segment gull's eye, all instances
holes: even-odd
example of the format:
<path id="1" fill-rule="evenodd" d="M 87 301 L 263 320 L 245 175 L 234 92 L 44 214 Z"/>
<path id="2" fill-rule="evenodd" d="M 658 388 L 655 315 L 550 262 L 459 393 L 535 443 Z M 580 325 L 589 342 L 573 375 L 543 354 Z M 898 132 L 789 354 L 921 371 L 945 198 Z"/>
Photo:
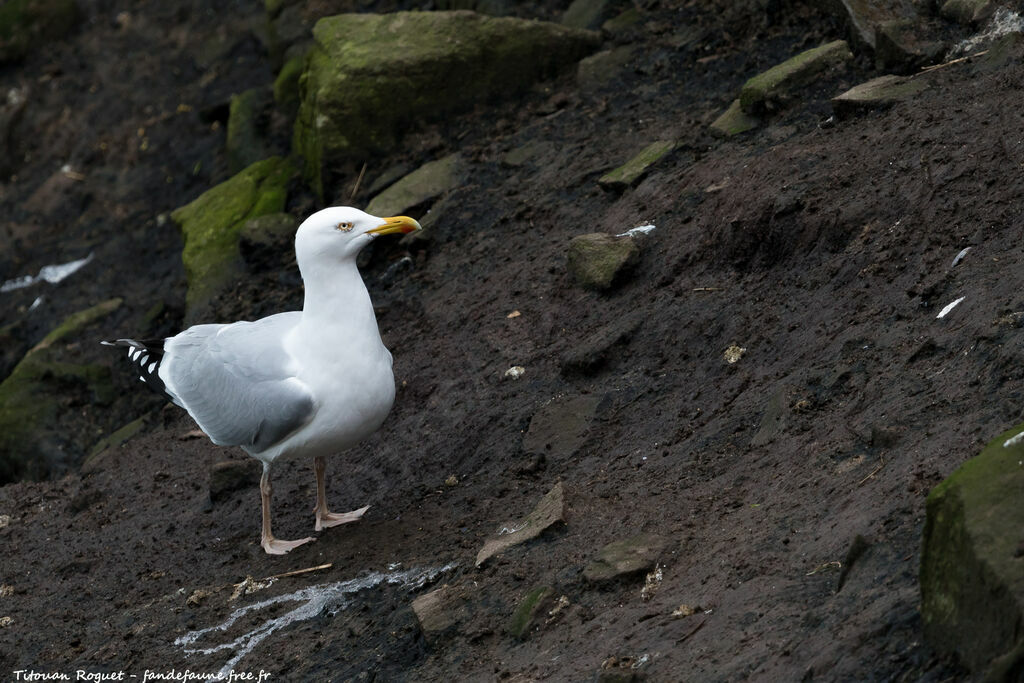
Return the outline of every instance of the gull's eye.
<path id="1" fill-rule="evenodd" d="M 340 231 L 345 232 L 351 231 L 354 227 L 354 222 L 341 222 L 336 225 L 336 229 Z"/>

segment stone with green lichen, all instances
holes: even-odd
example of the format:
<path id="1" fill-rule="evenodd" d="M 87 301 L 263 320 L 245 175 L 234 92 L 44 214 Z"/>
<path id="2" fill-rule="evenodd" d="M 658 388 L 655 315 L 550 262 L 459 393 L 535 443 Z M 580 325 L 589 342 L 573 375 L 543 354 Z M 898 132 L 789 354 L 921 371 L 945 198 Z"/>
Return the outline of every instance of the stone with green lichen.
<path id="1" fill-rule="evenodd" d="M 305 66 L 305 53 L 287 58 L 274 81 L 273 88 L 274 101 L 284 111 L 294 113 L 299 105 L 299 80 Z"/>
<path id="2" fill-rule="evenodd" d="M 407 213 L 412 208 L 420 205 L 456 188 L 462 180 L 463 164 L 461 156 L 456 153 L 426 164 L 397 181 L 372 199 L 366 207 L 368 213 L 378 216 L 389 216 Z"/>
<path id="3" fill-rule="evenodd" d="M 649 145 L 623 165 L 609 172 L 597 180 L 598 184 L 606 190 L 621 191 L 637 183 L 650 169 L 656 163 L 675 148 L 675 144 L 670 141 L 658 141 Z"/>
<path id="4" fill-rule="evenodd" d="M 635 6 L 627 9 L 618 15 L 604 22 L 601 28 L 605 32 L 611 35 L 621 34 L 640 25 L 643 18 L 639 10 Z"/>
<path id="5" fill-rule="evenodd" d="M 979 455 L 965 463 L 930 493 L 927 500 L 920 572 L 921 612 L 926 638 L 941 652 L 955 655 L 978 675 L 984 673 L 996 659 L 1010 657 L 1016 650 L 1018 672 L 1024 661 L 1021 657 L 1024 634 L 1019 628 L 1024 622 L 1024 455 L 1024 442 L 1005 447 L 1005 441 L 1024 430 L 1023 424 L 1002 434 L 988 444 Z"/>
<path id="6" fill-rule="evenodd" d="M 542 585 L 534 588 L 522 599 L 509 621 L 507 628 L 508 633 L 514 638 L 522 640 L 526 638 L 537 616 L 545 602 L 554 595 L 554 591 L 551 587 Z"/>
<path id="7" fill-rule="evenodd" d="M 226 138 L 226 149 L 229 173 L 238 173 L 252 164 L 269 156 L 265 139 L 264 125 L 261 120 L 270 99 L 266 90 L 262 88 L 253 88 L 233 96 L 230 101 Z"/>
<path id="8" fill-rule="evenodd" d="M 923 79 L 888 75 L 876 78 L 856 86 L 831 100 L 832 107 L 837 116 L 844 117 L 860 111 L 890 106 L 898 102 L 908 100 L 927 88 L 927 84 Z"/>
<path id="9" fill-rule="evenodd" d="M 584 570 L 584 576 L 588 581 L 595 582 L 609 581 L 630 576 L 653 569 L 666 544 L 666 539 L 655 534 L 642 534 L 606 544 Z"/>
<path id="10" fill-rule="evenodd" d="M 42 42 L 61 38 L 68 34 L 78 23 L 80 16 L 75 0 L 9 0 L 0 5 L 0 64 L 23 59 L 34 46 Z"/>
<path id="11" fill-rule="evenodd" d="M 578 236 L 572 239 L 569 246 L 567 266 L 570 273 L 576 282 L 587 289 L 606 290 L 639 260 L 640 248 L 632 237 L 616 237 L 602 233 L 593 233 Z"/>
<path id="12" fill-rule="evenodd" d="M 839 40 L 803 52 L 748 80 L 741 89 L 739 100 L 743 111 L 754 114 L 777 107 L 791 95 L 793 91 L 812 82 L 823 73 L 852 60 L 853 56 L 846 41 Z"/>
<path id="13" fill-rule="evenodd" d="M 95 471 L 105 453 L 120 446 L 138 434 L 145 426 L 147 417 L 143 416 L 130 422 L 98 441 L 90 450 L 89 454 L 82 465 L 82 472 Z"/>
<path id="14" fill-rule="evenodd" d="M 611 0 L 573 0 L 563 14 L 561 20 L 562 24 L 570 27 L 588 29 L 597 29 L 608 19 L 612 16 L 614 10 L 621 7 L 622 3 Z"/>
<path id="15" fill-rule="evenodd" d="M 72 467 L 94 438 L 90 433 L 97 423 L 103 423 L 102 415 L 95 407 L 109 404 L 116 398 L 108 367 L 69 362 L 61 343 L 94 322 L 110 314 L 121 305 L 121 299 L 113 299 L 69 316 L 26 354 L 0 385 L 0 484 L 25 478 L 38 479 L 45 477 L 59 467 Z M 73 398 L 85 406 L 69 411 L 66 406 Z"/>
<path id="16" fill-rule="evenodd" d="M 512 97 L 593 51 L 601 43 L 599 34 L 545 22 L 483 16 L 469 11 L 449 12 L 400 12 L 388 14 L 348 14 L 320 19 L 313 30 L 314 39 L 300 83 L 301 102 L 294 130 L 293 150 L 305 160 L 305 176 L 319 196 L 324 197 L 322 172 L 326 163 L 340 159 L 364 159 L 396 148 L 403 132 L 419 120 L 442 117 L 464 111 L 481 102 Z"/>
<path id="17" fill-rule="evenodd" d="M 188 284 L 186 299 L 186 320 L 191 323 L 210 312 L 216 296 L 228 285 L 242 274 L 242 261 L 239 249 L 239 234 L 248 220 L 262 215 L 282 212 L 286 202 L 289 182 L 295 171 L 288 160 L 276 156 L 254 164 L 235 176 L 209 190 L 191 203 L 172 212 L 171 217 L 181 228 L 185 243 L 182 255 Z"/>
<path id="18" fill-rule="evenodd" d="M 756 128 L 761 123 L 758 118 L 743 111 L 738 98 L 731 103 L 730 107 L 713 122 L 710 127 L 713 134 L 722 137 L 732 137 Z"/>
<path id="19" fill-rule="evenodd" d="M 633 46 L 625 45 L 602 51 L 586 57 L 579 62 L 577 70 L 577 82 L 583 91 L 594 91 L 609 84 L 626 69 L 635 54 Z"/>

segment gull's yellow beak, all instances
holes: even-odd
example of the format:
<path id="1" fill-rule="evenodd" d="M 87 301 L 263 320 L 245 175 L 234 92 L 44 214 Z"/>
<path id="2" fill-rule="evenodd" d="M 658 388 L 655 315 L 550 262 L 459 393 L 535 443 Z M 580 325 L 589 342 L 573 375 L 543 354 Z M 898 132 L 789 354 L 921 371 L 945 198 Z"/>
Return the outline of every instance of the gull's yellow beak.
<path id="1" fill-rule="evenodd" d="M 421 230 L 421 226 L 415 219 L 405 216 L 398 216 L 394 217 L 387 217 L 380 219 L 386 222 L 382 225 L 367 231 L 365 233 L 373 236 L 398 233 L 405 234 Z"/>

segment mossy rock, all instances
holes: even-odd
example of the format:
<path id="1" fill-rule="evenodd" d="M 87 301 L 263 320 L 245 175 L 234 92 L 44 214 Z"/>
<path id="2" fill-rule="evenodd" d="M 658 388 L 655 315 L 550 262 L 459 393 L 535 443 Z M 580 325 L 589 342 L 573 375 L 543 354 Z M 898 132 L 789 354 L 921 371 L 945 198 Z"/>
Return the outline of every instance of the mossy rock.
<path id="1" fill-rule="evenodd" d="M 846 41 L 838 40 L 803 52 L 748 80 L 741 89 L 739 100 L 743 111 L 754 115 L 778 107 L 790 96 L 793 91 L 812 82 L 823 73 L 833 68 L 851 61 L 853 56 Z"/>
<path id="2" fill-rule="evenodd" d="M 759 119 L 743 111 L 738 98 L 731 103 L 730 107 L 717 118 L 711 125 L 711 133 L 720 137 L 730 137 L 744 133 L 757 127 L 760 123 Z"/>
<path id="3" fill-rule="evenodd" d="M 0 5 L 0 64 L 21 60 L 30 52 L 33 47 L 45 41 L 59 39 L 67 35 L 78 23 L 80 16 L 75 0 L 8 0 Z"/>
<path id="4" fill-rule="evenodd" d="M 109 367 L 69 362 L 60 342 L 121 306 L 121 299 L 112 299 L 70 316 L 27 353 L 0 386 L 0 484 L 23 479 L 41 479 L 60 469 L 74 466 L 94 439 L 91 432 L 103 419 L 96 406 L 108 405 L 116 398 Z M 84 405 L 69 410 L 69 402 Z"/>
<path id="5" fill-rule="evenodd" d="M 606 290 L 639 260 L 639 245 L 630 237 L 616 237 L 602 233 L 594 233 L 577 236 L 571 240 L 568 253 L 568 269 L 576 282 L 587 289 Z"/>
<path id="6" fill-rule="evenodd" d="M 978 456 L 967 461 L 928 495 L 920 574 L 921 607 L 925 636 L 939 650 L 956 656 L 976 673 L 985 672 L 996 659 L 1005 658 L 1015 651 L 1020 653 L 1024 638 L 1021 626 L 1024 622 L 1024 442 L 1005 446 L 1006 440 L 1024 431 L 1023 424 L 1002 434 L 988 444 Z"/>
<path id="7" fill-rule="evenodd" d="M 233 96 L 230 101 L 226 138 L 226 149 L 229 173 L 238 173 L 254 163 L 268 157 L 265 129 L 265 111 L 270 103 L 270 93 L 262 88 L 253 88 Z"/>
<path id="8" fill-rule="evenodd" d="M 537 617 L 545 603 L 554 595 L 554 591 L 551 587 L 543 585 L 536 587 L 529 591 L 519 604 L 509 621 L 507 631 L 512 637 L 521 640 L 526 639 Z"/>
<path id="9" fill-rule="evenodd" d="M 171 217 L 181 228 L 185 242 L 182 255 L 188 283 L 186 299 L 186 320 L 191 323 L 210 312 L 216 297 L 228 285 L 244 273 L 243 264 L 239 249 L 239 235 L 248 220 L 259 216 L 282 212 L 286 204 L 289 183 L 296 170 L 288 160 L 277 156 L 253 164 L 240 173 L 209 190 L 191 203 L 172 212 Z"/>
<path id="10" fill-rule="evenodd" d="M 273 84 L 273 94 L 275 103 L 284 111 L 293 115 L 298 109 L 300 100 L 299 92 L 299 81 L 304 69 L 306 56 L 302 53 L 286 59 Z"/>
<path id="11" fill-rule="evenodd" d="M 647 146 L 623 165 L 609 172 L 598 179 L 598 185 L 607 190 L 622 191 L 640 181 L 652 166 L 675 148 L 675 143 L 671 141 L 657 141 Z"/>
<path id="12" fill-rule="evenodd" d="M 899 102 L 909 100 L 927 88 L 928 84 L 924 80 L 893 75 L 886 75 L 872 79 L 853 88 L 832 99 L 831 103 L 836 116 L 845 117 L 861 111 L 887 107 Z"/>
<path id="13" fill-rule="evenodd" d="M 458 12 L 400 12 L 388 14 L 346 14 L 320 19 L 313 30 L 314 39 L 299 86 L 301 102 L 294 130 L 293 150 L 305 160 L 305 177 L 322 198 L 324 164 L 337 159 L 364 160 L 397 147 L 403 132 L 420 119 L 444 117 L 468 109 L 479 102 L 513 97 L 540 80 L 553 75 L 597 48 L 601 41 L 598 33 L 542 22 Z"/>

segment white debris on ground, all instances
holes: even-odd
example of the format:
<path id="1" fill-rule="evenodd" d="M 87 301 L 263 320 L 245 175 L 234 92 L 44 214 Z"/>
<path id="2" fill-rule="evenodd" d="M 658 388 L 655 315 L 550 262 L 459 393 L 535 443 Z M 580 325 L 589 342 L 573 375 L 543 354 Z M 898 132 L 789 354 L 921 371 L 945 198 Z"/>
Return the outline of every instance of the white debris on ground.
<path id="1" fill-rule="evenodd" d="M 504 377 L 509 379 L 516 380 L 520 378 L 525 372 L 525 368 L 521 366 L 513 366 L 504 372 Z"/>
<path id="2" fill-rule="evenodd" d="M 616 235 L 616 237 L 632 237 L 639 234 L 646 234 L 656 229 L 655 224 L 648 224 L 635 227 L 620 234 Z"/>
<path id="3" fill-rule="evenodd" d="M 950 267 L 954 268 L 962 261 L 969 251 L 970 251 L 971 247 L 966 247 L 958 253 L 952 262 Z"/>
<path id="4" fill-rule="evenodd" d="M 325 613 L 332 615 L 347 608 L 351 601 L 349 596 L 362 590 L 385 584 L 397 585 L 412 590 L 419 588 L 440 575 L 454 568 L 457 563 L 451 563 L 439 568 L 416 569 L 387 573 L 375 572 L 360 578 L 328 584 L 315 585 L 287 594 L 278 596 L 236 609 L 222 624 L 190 632 L 176 639 L 174 644 L 182 646 L 186 654 L 200 654 L 207 655 L 222 651 L 232 652 L 232 656 L 219 672 L 220 678 L 226 678 L 241 660 L 263 641 L 275 632 L 296 622 L 310 619 Z M 242 617 L 284 602 L 300 602 L 298 606 L 285 614 L 269 620 L 230 641 L 209 647 L 193 646 L 196 642 L 211 632 L 225 632 Z"/>
<path id="5" fill-rule="evenodd" d="M 936 319 L 941 319 L 944 317 L 967 297 L 961 297 L 947 305 L 937 314 Z"/>
<path id="6" fill-rule="evenodd" d="M 1018 13 L 1005 7 L 1001 7 L 996 10 L 988 24 L 983 31 L 962 41 L 951 49 L 947 56 L 947 61 L 955 58 L 973 53 L 980 47 L 1010 33 L 1024 32 L 1024 18 Z"/>
<path id="7" fill-rule="evenodd" d="M 63 264 L 44 266 L 37 276 L 24 276 L 5 281 L 0 287 L 0 294 L 30 286 L 40 281 L 45 281 L 51 284 L 57 284 L 83 267 L 93 259 L 93 253 L 85 258 Z"/>

